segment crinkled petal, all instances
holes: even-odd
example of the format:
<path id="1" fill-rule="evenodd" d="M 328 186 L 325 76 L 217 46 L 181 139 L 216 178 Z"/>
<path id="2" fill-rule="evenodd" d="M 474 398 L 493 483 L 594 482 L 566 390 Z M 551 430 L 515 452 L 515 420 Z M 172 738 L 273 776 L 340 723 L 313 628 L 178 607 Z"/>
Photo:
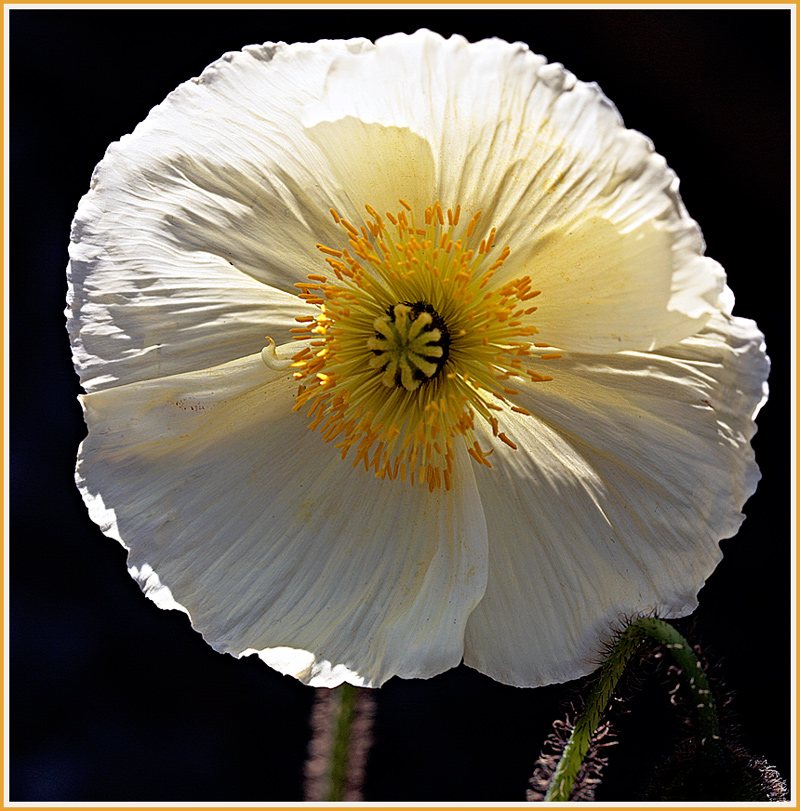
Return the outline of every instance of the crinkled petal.
<path id="1" fill-rule="evenodd" d="M 765 399 L 768 364 L 761 335 L 752 321 L 718 316 L 698 335 L 657 353 L 623 353 L 606 357 L 578 355 L 555 361 L 547 368 L 554 380 L 525 387 L 518 400 L 536 416 L 519 418 L 508 431 L 519 447 L 496 461 L 493 472 L 477 471 L 490 540 L 489 581 L 485 597 L 471 616 L 467 627 L 465 662 L 504 683 L 533 686 L 576 678 L 594 669 L 614 627 L 627 616 L 652 612 L 668 617 L 685 615 L 697 605 L 696 595 L 721 556 L 717 541 L 735 534 L 743 520 L 742 507 L 760 478 L 750 445 L 756 412 Z"/>
<path id="2" fill-rule="evenodd" d="M 314 311 L 295 297 L 260 283 L 209 257 L 186 263 L 177 254 L 168 261 L 164 256 L 160 261 L 161 282 L 120 262 L 108 263 L 91 258 L 87 244 L 74 245 L 68 315 L 75 367 L 86 391 L 175 374 L 180 371 L 206 368 L 259 351 L 270 337 L 279 341 L 288 340 L 297 315 Z"/>
<path id="3" fill-rule="evenodd" d="M 197 630 L 218 650 L 241 656 L 256 652 L 269 664 L 314 686 L 334 686 L 344 680 L 356 684 L 379 685 L 392 676 L 429 677 L 460 663 L 466 619 L 482 596 L 486 581 L 486 528 L 467 452 L 457 455 L 454 489 L 446 494 L 377 478 L 339 457 L 341 452 L 307 429 L 308 417 L 292 410 L 295 383 L 274 361 L 271 369 L 257 356 L 205 371 L 116 387 L 83 397 L 90 432 L 79 457 L 78 482 L 94 521 L 128 547 L 130 571 L 161 606 L 185 609 Z"/>
<path id="4" fill-rule="evenodd" d="M 169 95 L 131 135 L 112 145 L 95 171 L 90 192 L 82 199 L 73 224 L 70 258 L 69 324 L 76 366 L 87 390 L 205 368 L 259 351 L 267 333 L 280 343 L 287 339 L 295 283 L 325 266 L 314 245 L 338 234 L 328 209 L 349 204 L 320 149 L 306 135 L 299 118 L 306 104 L 321 94 L 330 64 L 337 55 L 372 47 L 365 39 L 290 46 L 267 44 L 228 54 Z"/>
<path id="5" fill-rule="evenodd" d="M 705 248 L 699 228 L 686 212 L 678 193 L 678 180 L 644 135 L 625 128 L 615 107 L 595 85 L 581 82 L 558 64 L 549 64 L 523 46 L 494 39 L 471 44 L 459 36 L 446 40 L 427 30 L 410 37 L 400 34 L 378 40 L 375 49 L 355 55 L 343 55 L 334 61 L 323 98 L 306 112 L 306 122 L 341 120 L 348 116 L 390 127 L 406 127 L 431 142 L 438 181 L 437 195 L 445 206 L 461 204 L 467 216 L 483 210 L 477 233 L 498 227 L 497 245 L 511 247 L 511 255 L 497 281 L 528 274 L 542 291 L 538 324 L 543 340 L 562 348 L 595 353 L 623 350 L 646 350 L 675 343 L 700 330 L 710 315 L 729 306 L 723 269 L 703 254 Z M 409 201 L 423 208 L 430 200 Z"/>

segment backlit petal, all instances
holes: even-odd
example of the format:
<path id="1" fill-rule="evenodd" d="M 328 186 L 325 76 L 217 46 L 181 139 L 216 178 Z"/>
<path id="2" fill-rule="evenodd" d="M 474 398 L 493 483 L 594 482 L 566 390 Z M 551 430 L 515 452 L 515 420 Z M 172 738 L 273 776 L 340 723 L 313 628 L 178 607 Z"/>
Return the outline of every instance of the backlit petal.
<path id="1" fill-rule="evenodd" d="M 405 127 L 388 127 L 375 123 L 367 123 L 351 116 L 334 121 L 321 121 L 306 129 L 307 136 L 318 145 L 328 161 L 333 177 L 342 190 L 346 190 L 350 203 L 349 210 L 340 212 L 356 218 L 365 216 L 365 204 L 369 204 L 380 214 L 397 210 L 398 199 L 434 201 L 437 195 L 431 145 L 423 138 Z"/>
<path id="2" fill-rule="evenodd" d="M 603 644 L 626 617 L 654 611 L 665 617 L 686 615 L 696 606 L 696 594 L 720 558 L 718 540 L 734 535 L 743 519 L 740 508 L 755 489 L 759 476 L 749 441 L 756 429 L 752 420 L 765 397 L 768 366 L 761 335 L 751 321 L 718 317 L 701 333 L 657 354 L 628 353 L 602 358 L 577 356 L 552 363 L 553 381 L 533 387 L 521 400 L 537 417 L 520 418 L 512 433 L 519 448 L 496 462 L 493 472 L 477 472 L 490 540 L 489 584 L 484 598 L 470 618 L 467 631 L 465 662 L 501 681 L 530 686 L 573 679 L 596 668 Z"/>
<path id="3" fill-rule="evenodd" d="M 322 101 L 310 107 L 315 119 L 352 116 L 387 126 L 407 127 L 431 142 L 438 179 L 437 195 L 445 207 L 460 204 L 468 215 L 482 209 L 481 228 L 498 227 L 497 244 L 511 246 L 511 255 L 498 281 L 529 273 L 541 291 L 541 338 L 561 348 L 600 353 L 628 349 L 645 350 L 674 343 L 698 331 L 713 312 L 726 307 L 725 274 L 717 263 L 702 255 L 705 247 L 698 227 L 688 216 L 678 194 L 678 180 L 644 135 L 625 128 L 615 107 L 595 85 L 581 82 L 558 64 L 550 64 L 521 45 L 493 39 L 469 45 L 461 36 L 445 40 L 427 30 L 411 36 L 395 35 L 378 40 L 375 49 L 356 56 L 344 55 L 334 62 Z"/>
<path id="4" fill-rule="evenodd" d="M 459 664 L 466 619 L 483 594 L 486 581 L 486 528 L 467 453 L 456 456 L 457 483 L 446 498 L 400 481 L 384 482 L 339 459 L 339 451 L 308 430 L 306 416 L 292 411 L 294 383 L 282 371 L 268 369 L 258 356 L 202 372 L 113 388 L 83 397 L 90 434 L 82 448 L 77 478 L 94 520 L 128 547 L 130 571 L 161 606 L 186 610 L 193 624 L 216 649 L 238 655 L 257 653 L 269 664 L 315 686 L 334 686 L 342 680 L 378 686 L 391 676 L 428 677 Z"/>
<path id="5" fill-rule="evenodd" d="M 321 151 L 306 135 L 300 121 L 301 109 L 321 93 L 328 68 L 337 54 L 358 51 L 370 44 L 363 40 L 296 46 L 274 45 L 254 46 L 222 58 L 205 70 L 201 77 L 181 85 L 130 134 L 111 146 L 94 173 L 91 190 L 81 202 L 73 224 L 70 251 L 69 324 L 76 366 L 87 389 L 196 370 L 254 353 L 263 347 L 266 334 L 281 342 L 289 339 L 290 307 L 298 313 L 294 284 L 322 265 L 314 244 L 335 232 L 328 208 L 348 204 Z"/>

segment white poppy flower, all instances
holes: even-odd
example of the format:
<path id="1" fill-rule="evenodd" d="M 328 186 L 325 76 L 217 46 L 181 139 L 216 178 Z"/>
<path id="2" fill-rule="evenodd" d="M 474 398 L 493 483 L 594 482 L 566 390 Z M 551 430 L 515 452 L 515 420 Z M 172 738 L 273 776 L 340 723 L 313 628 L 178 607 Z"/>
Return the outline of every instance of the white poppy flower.
<path id="1" fill-rule="evenodd" d="M 392 676 L 430 677 L 462 661 L 504 683 L 533 686 L 585 675 L 619 618 L 649 611 L 671 618 L 693 611 L 697 592 L 720 558 L 718 541 L 736 533 L 759 476 L 750 444 L 769 366 L 756 324 L 731 315 L 732 296 L 678 195 L 678 181 L 645 137 L 627 129 L 600 90 L 519 46 L 492 39 L 474 44 L 421 31 L 412 36 L 253 47 L 227 55 L 168 96 L 133 133 L 110 147 L 75 215 L 70 252 L 69 326 L 89 432 L 80 452 L 77 479 L 94 521 L 128 548 L 130 572 L 161 607 L 183 609 L 213 648 L 240 656 L 256 653 L 269 665 L 313 685 L 380 684 Z"/>

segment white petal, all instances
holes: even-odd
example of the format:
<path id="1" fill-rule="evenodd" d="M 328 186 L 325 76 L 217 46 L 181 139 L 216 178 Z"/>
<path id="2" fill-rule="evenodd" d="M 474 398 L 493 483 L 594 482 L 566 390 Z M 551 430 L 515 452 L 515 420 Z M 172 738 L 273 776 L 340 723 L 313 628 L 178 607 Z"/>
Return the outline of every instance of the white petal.
<path id="1" fill-rule="evenodd" d="M 164 605 L 171 600 L 190 614 L 194 626 L 218 650 L 241 656 L 256 652 L 268 663 L 311 684 L 333 686 L 343 680 L 377 686 L 393 675 L 426 678 L 460 663 L 466 618 L 484 593 L 487 561 L 485 523 L 466 451 L 456 459 L 456 487 L 447 493 L 380 480 L 340 458 L 339 451 L 306 429 L 308 417 L 292 410 L 294 382 L 256 356 L 216 369 L 100 391 L 83 397 L 90 434 L 82 448 L 77 479 L 95 521 L 129 548 L 129 567 Z"/>
<path id="2" fill-rule="evenodd" d="M 387 211 L 394 213 L 399 209 L 399 199 L 434 201 L 437 196 L 432 152 L 428 141 L 406 128 L 385 126 L 375 123 L 367 123 L 353 117 L 346 117 L 335 121 L 321 121 L 307 128 L 306 132 L 326 156 L 337 183 L 348 196 L 352 214 L 365 215 L 365 204 L 370 204 L 381 216 Z M 341 238 L 332 247 L 339 247 Z"/>
<path id="3" fill-rule="evenodd" d="M 94 173 L 91 190 L 81 202 L 73 224 L 70 257 L 69 315 L 77 368 L 87 389 L 200 369 L 259 351 L 267 334 L 280 342 L 287 341 L 294 283 L 326 267 L 314 244 L 339 237 L 328 208 L 348 204 L 319 148 L 306 136 L 300 121 L 303 106 L 321 94 L 328 69 L 336 55 L 372 46 L 363 40 L 302 45 L 263 45 L 223 57 L 196 79 L 181 85 L 130 134 L 111 146 Z"/>
<path id="4" fill-rule="evenodd" d="M 697 593 L 720 558 L 718 540 L 735 534 L 743 518 L 740 510 L 760 478 L 749 442 L 755 430 L 753 419 L 765 397 L 768 368 L 762 337 L 752 322 L 720 316 L 712 320 L 704 332 L 660 353 L 625 353 L 607 357 L 577 356 L 552 362 L 547 369 L 555 380 L 539 384 L 518 399 L 537 416 L 519 419 L 509 431 L 519 450 L 504 455 L 493 471 L 477 473 L 490 539 L 489 581 L 486 595 L 468 621 L 465 662 L 501 681 L 526 687 L 575 678 L 593 670 L 612 631 L 627 616 L 656 611 L 664 617 L 685 615 L 695 608 Z"/>
<path id="5" fill-rule="evenodd" d="M 659 226 L 656 221 L 647 221 L 630 231 L 622 230 L 609 220 L 587 214 L 566 227 L 560 227 L 536 243 L 531 256 L 523 266 L 515 265 L 515 275 L 530 275 L 542 293 L 537 299 L 536 326 L 539 331 L 538 339 L 565 350 L 602 353 L 631 349 L 648 350 L 675 343 L 701 329 L 715 306 L 724 309 L 724 271 L 712 260 L 685 249 L 691 231 L 676 232 Z"/>
<path id="6" fill-rule="evenodd" d="M 88 244 L 72 245 L 73 257 L 70 266 L 70 289 L 67 316 L 75 367 L 87 391 L 219 365 L 235 358 L 249 355 L 263 348 L 269 336 L 280 343 L 289 339 L 295 316 L 313 311 L 297 298 L 224 267 L 211 257 L 184 262 L 177 256 L 167 265 L 164 259 L 153 274 L 135 269 L 136 256 L 130 262 L 87 259 L 86 263 L 76 257 L 88 255 Z"/>
<path id="7" fill-rule="evenodd" d="M 703 255 L 704 245 L 698 226 L 688 216 L 679 197 L 677 179 L 646 137 L 625 128 L 617 111 L 595 85 L 579 82 L 559 65 L 548 65 L 524 46 L 490 39 L 470 45 L 461 36 L 445 40 L 426 30 L 409 37 L 399 34 L 377 40 L 375 49 L 336 59 L 323 98 L 310 108 L 315 120 L 351 116 L 390 127 L 405 127 L 427 139 L 432 147 L 438 180 L 437 195 L 445 206 L 461 204 L 467 217 L 479 209 L 484 211 L 477 234 L 498 226 L 497 246 L 510 245 L 511 256 L 497 282 L 528 273 L 544 292 L 539 301 L 542 339 L 562 348 L 602 353 L 624 349 L 647 350 L 677 342 L 699 330 L 711 314 L 725 307 L 725 277 L 720 265 Z M 430 200 L 411 201 L 421 207 Z"/>

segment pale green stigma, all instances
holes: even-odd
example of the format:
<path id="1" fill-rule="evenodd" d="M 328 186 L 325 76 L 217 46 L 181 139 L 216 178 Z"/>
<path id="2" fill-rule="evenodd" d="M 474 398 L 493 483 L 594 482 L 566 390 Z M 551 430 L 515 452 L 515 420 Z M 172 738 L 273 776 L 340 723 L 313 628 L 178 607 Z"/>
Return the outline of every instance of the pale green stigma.
<path id="1" fill-rule="evenodd" d="M 368 362 L 371 368 L 384 371 L 381 380 L 384 386 L 391 388 L 401 386 L 411 392 L 436 376 L 446 363 L 449 352 L 450 335 L 442 319 L 432 306 L 424 302 L 402 302 L 391 307 L 386 314 L 374 319 L 375 336 L 368 340 L 367 347 L 376 355 Z"/>

